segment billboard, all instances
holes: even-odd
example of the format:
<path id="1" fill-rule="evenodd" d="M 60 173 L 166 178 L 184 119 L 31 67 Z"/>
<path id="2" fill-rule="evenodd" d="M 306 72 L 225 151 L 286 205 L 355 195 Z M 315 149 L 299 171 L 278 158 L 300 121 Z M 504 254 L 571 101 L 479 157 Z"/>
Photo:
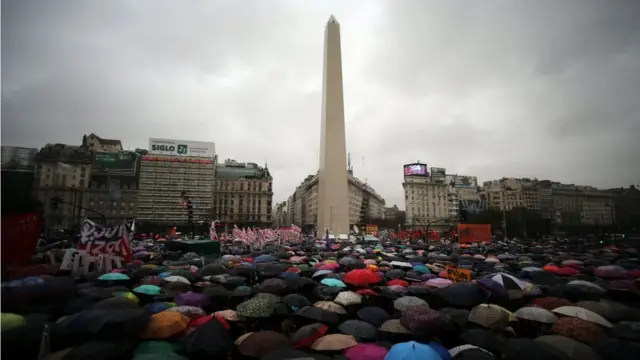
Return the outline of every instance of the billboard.
<path id="1" fill-rule="evenodd" d="M 428 176 L 427 166 L 426 164 L 422 164 L 416 163 L 417 164 L 412 164 L 404 165 L 404 175 L 407 176 Z"/>
<path id="2" fill-rule="evenodd" d="M 165 139 L 151 138 L 149 140 L 149 153 L 160 155 L 201 157 L 213 158 L 215 153 L 215 148 L 214 143 L 207 142 Z"/>
<path id="3" fill-rule="evenodd" d="M 446 168 L 432 167 L 430 169 L 431 174 L 430 175 L 433 181 L 446 181 Z"/>
<path id="4" fill-rule="evenodd" d="M 92 174 L 107 175 L 135 176 L 138 155 L 134 152 L 130 151 L 122 151 L 118 152 L 98 152 L 94 153 L 92 170 Z"/>
<path id="5" fill-rule="evenodd" d="M 39 149 L 33 148 L 13 147 L 9 146 L 1 146 L 2 170 L 27 171 L 34 171 L 35 158 Z"/>
<path id="6" fill-rule="evenodd" d="M 454 184 L 455 188 L 473 188 L 477 187 L 477 177 L 473 176 L 455 175 L 446 175 L 446 182 L 450 184 Z"/>

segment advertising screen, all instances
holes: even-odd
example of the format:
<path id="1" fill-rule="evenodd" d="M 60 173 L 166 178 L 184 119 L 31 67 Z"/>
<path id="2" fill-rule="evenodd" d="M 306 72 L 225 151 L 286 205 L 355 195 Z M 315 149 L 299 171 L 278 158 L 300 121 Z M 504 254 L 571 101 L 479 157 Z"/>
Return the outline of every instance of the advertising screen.
<path id="1" fill-rule="evenodd" d="M 202 157 L 213 158 L 215 153 L 215 148 L 214 143 L 194 141 L 178 140 L 166 139 L 150 138 L 149 143 L 149 148 L 148 150 L 150 154 L 180 156 Z"/>
<path id="2" fill-rule="evenodd" d="M 35 157 L 39 149 L 31 148 L 1 146 L 2 168 L 3 169 L 22 171 L 33 171 L 35 161 Z"/>
<path id="3" fill-rule="evenodd" d="M 116 153 L 98 152 L 94 153 L 92 172 L 94 174 L 118 175 L 129 176 L 134 176 L 136 172 L 137 154 L 130 151 L 121 151 Z"/>
<path id="4" fill-rule="evenodd" d="M 411 164 L 407 165 L 404 165 L 404 175 L 407 176 L 412 176 L 416 175 L 421 176 L 428 176 L 427 168 L 426 164 Z"/>

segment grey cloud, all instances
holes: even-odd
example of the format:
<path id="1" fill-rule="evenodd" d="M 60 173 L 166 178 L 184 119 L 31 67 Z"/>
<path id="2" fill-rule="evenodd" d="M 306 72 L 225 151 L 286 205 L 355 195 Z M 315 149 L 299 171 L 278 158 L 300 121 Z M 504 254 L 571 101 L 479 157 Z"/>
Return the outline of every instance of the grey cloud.
<path id="1" fill-rule="evenodd" d="M 639 146 L 633 134 L 640 133 L 640 105 L 636 100 L 640 91 L 640 7 L 637 1 L 483 1 L 469 2 L 383 1 L 317 2 L 279 1 L 207 2 L 199 4 L 171 1 L 44 1 L 25 0 L 2 2 L 2 144 L 40 146 L 48 142 L 78 143 L 85 132 L 121 139 L 129 147 L 146 147 L 149 136 L 214 141 L 220 156 L 261 163 L 267 159 L 274 175 L 276 199 L 283 200 L 307 174 L 317 171 L 319 145 L 323 27 L 332 12 L 341 22 L 348 146 L 357 175 L 370 183 L 391 204 L 403 205 L 401 164 L 418 160 L 462 174 L 477 175 L 481 181 L 502 176 L 534 176 L 607 187 L 640 181 Z"/>

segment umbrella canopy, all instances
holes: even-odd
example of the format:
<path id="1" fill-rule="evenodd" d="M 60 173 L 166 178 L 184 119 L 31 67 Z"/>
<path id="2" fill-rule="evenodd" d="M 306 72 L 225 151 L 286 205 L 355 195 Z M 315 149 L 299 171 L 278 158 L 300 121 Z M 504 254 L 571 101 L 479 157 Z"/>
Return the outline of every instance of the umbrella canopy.
<path id="1" fill-rule="evenodd" d="M 555 313 L 567 316 L 576 317 L 580 319 L 600 325 L 609 328 L 613 327 L 612 324 L 602 317 L 594 312 L 584 308 L 575 306 L 564 306 L 551 310 Z"/>
<path id="2" fill-rule="evenodd" d="M 341 334 L 330 334 L 321 337 L 314 341 L 311 347 L 313 350 L 320 351 L 337 351 L 344 350 L 357 345 L 358 343 L 354 337 L 349 335 Z"/>
<path id="3" fill-rule="evenodd" d="M 238 352 L 243 355 L 254 358 L 258 358 L 269 354 L 283 347 L 287 347 L 289 344 L 289 339 L 280 333 L 272 331 L 262 331 L 258 332 L 254 332 L 243 338 L 241 342 L 238 345 Z"/>
<path id="4" fill-rule="evenodd" d="M 384 360 L 398 360 L 413 359 L 436 360 L 441 360 L 441 358 L 436 351 L 431 348 L 430 346 L 413 341 L 409 341 L 411 342 L 399 343 L 394 345 L 388 352 Z"/>

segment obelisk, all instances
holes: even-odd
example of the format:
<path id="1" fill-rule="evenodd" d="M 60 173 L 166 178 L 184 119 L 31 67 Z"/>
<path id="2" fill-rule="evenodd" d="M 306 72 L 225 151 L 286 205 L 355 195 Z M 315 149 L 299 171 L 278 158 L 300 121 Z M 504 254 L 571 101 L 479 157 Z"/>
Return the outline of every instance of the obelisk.
<path id="1" fill-rule="evenodd" d="M 347 161 L 342 74 L 340 28 L 339 24 L 333 15 L 329 19 L 325 32 L 323 79 L 321 139 L 317 219 L 317 237 L 323 237 L 326 229 L 336 235 L 349 233 L 349 203 L 347 169 Z"/>

